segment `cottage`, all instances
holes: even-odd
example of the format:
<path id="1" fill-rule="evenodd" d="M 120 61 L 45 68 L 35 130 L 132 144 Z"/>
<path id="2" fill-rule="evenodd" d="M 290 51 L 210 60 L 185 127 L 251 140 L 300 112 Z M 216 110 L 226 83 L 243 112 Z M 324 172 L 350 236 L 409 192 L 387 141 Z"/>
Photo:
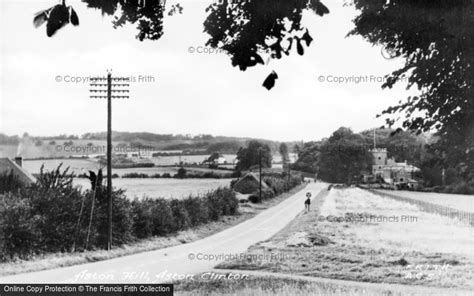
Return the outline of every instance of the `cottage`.
<path id="1" fill-rule="evenodd" d="M 250 194 L 255 192 L 259 189 L 260 183 L 259 176 L 253 173 L 249 173 L 239 179 L 233 186 L 233 189 L 237 192 L 244 194 Z M 264 182 L 262 182 L 262 191 L 271 190 L 269 186 Z"/>
<path id="2" fill-rule="evenodd" d="M 8 158 L 0 158 L 0 174 L 8 174 L 12 171 L 15 176 L 17 176 L 20 181 L 27 185 L 36 182 L 36 178 L 22 167 L 22 157 L 17 157 L 13 160 L 12 160 Z"/>

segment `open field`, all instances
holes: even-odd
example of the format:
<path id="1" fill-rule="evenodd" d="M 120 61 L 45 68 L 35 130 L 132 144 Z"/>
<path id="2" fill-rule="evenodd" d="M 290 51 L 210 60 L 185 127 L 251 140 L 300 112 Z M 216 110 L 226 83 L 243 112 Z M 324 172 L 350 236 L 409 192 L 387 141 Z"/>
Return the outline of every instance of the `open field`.
<path id="1" fill-rule="evenodd" d="M 89 159 L 48 159 L 44 160 L 23 160 L 23 167 L 32 174 L 39 174 L 41 166 L 44 164 L 45 170 L 53 170 L 57 168 L 62 162 L 63 164 L 62 168 L 70 167 L 70 172 L 77 174 L 87 173 L 89 170 L 96 171 L 100 168 L 104 168 L 97 161 Z M 146 174 L 150 176 L 156 174 L 161 174 L 168 173 L 172 175 L 178 172 L 178 167 L 150 167 L 148 168 L 129 168 L 113 169 L 113 173 L 122 176 L 125 174 L 131 173 Z M 202 168 L 196 168 L 186 168 L 187 172 L 200 174 L 201 173 L 212 172 L 216 174 L 223 175 L 231 173 L 229 170 L 222 170 Z M 171 159 L 175 157 L 161 157 Z"/>
<path id="2" fill-rule="evenodd" d="M 375 195 L 353 187 L 353 189 L 333 190 L 325 197 L 319 197 L 315 202 L 315 209 L 307 214 L 301 215 L 271 239 L 257 244 L 249 248 L 248 254 L 255 257 L 273 253 L 285 254 L 280 260 L 234 260 L 221 264 L 217 268 L 245 270 L 257 270 L 326 278 L 349 280 L 367 282 L 418 285 L 432 287 L 452 287 L 466 290 L 474 288 L 474 229 L 454 219 L 432 214 L 421 212 L 416 206 Z"/>
<path id="3" fill-rule="evenodd" d="M 96 171 L 101 167 L 97 161 L 90 160 L 86 159 L 48 159 L 44 160 L 23 160 L 23 167 L 29 172 L 33 174 L 39 174 L 41 166 L 44 164 L 44 169 L 50 171 L 56 169 L 63 162 L 62 170 L 70 166 L 70 173 L 80 174 L 88 171 L 89 170 Z"/>
<path id="4" fill-rule="evenodd" d="M 406 191 L 379 190 L 378 190 L 377 191 L 398 196 L 432 203 L 448 207 L 455 209 L 469 212 L 474 213 L 474 195 L 449 194 L 439 193 L 420 192 Z"/>
<path id="5" fill-rule="evenodd" d="M 155 158 L 149 159 L 156 165 L 175 165 L 181 163 L 179 162 L 190 163 L 201 163 L 209 157 L 211 155 L 185 155 L 181 156 L 162 156 Z M 229 164 L 231 164 L 235 161 L 236 155 L 225 154 L 221 156 L 223 156 Z"/>
<path id="6" fill-rule="evenodd" d="M 209 191 L 222 187 L 230 186 L 231 179 L 158 179 L 150 178 L 138 179 L 116 178 L 112 180 L 113 187 L 125 189 L 127 197 L 132 198 L 136 197 L 141 198 L 145 196 L 152 198 L 183 198 L 191 195 L 195 196 L 207 193 Z M 75 178 L 74 183 L 86 189 L 90 189 L 90 180 L 83 178 Z"/>

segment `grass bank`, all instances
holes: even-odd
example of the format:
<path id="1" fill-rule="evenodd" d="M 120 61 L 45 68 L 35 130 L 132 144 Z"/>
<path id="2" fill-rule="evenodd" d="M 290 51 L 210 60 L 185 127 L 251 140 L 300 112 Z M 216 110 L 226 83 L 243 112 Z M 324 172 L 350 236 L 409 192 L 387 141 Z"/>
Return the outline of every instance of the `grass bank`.
<path id="1" fill-rule="evenodd" d="M 271 273 L 260 273 L 244 271 L 222 271 L 215 270 L 194 276 L 200 280 L 178 282 L 174 283 L 175 295 L 179 296 L 202 295 L 208 295 L 212 296 L 223 295 L 249 296 L 253 295 L 270 296 L 283 296 L 322 295 L 326 296 L 331 295 L 365 295 L 363 296 L 396 295 L 410 296 L 419 295 L 472 295 L 470 291 L 454 289 L 442 289 L 412 286 L 368 283 L 326 279 L 322 278 L 315 278 L 304 276 L 295 276 Z"/>

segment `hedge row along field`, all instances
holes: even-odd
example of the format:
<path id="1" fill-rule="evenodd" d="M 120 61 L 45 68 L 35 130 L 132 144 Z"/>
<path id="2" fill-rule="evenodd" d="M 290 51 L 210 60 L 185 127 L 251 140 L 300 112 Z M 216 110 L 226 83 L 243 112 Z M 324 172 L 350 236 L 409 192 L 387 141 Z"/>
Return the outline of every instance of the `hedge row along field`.
<path id="1" fill-rule="evenodd" d="M 0 196 L 0 262 L 30 258 L 36 255 L 54 252 L 68 252 L 102 248 L 106 245 L 107 211 L 106 186 L 97 181 L 97 185 L 84 192 L 73 186 L 73 176 L 66 170 L 61 172 L 59 167 L 51 172 L 41 172 L 36 183 L 28 187 L 19 187 Z M 113 244 L 117 246 L 148 237 L 165 235 L 205 223 L 218 220 L 221 216 L 238 214 L 238 201 L 233 190 L 228 188 L 220 188 L 199 197 L 190 197 L 180 200 L 158 199 L 136 199 L 132 201 L 126 198 L 123 190 L 113 190 Z"/>
<path id="2" fill-rule="evenodd" d="M 231 187 L 236 191 L 243 194 L 250 194 L 248 200 L 253 203 L 259 203 L 265 200 L 271 199 L 281 194 L 289 191 L 297 186 L 302 184 L 305 178 L 299 173 L 292 173 L 290 176 L 286 173 L 268 173 L 262 176 L 262 182 L 265 184 L 262 187 L 262 195 L 260 199 L 259 190 L 259 184 L 257 180 L 252 178 L 244 177 L 244 180 L 240 181 L 236 189 L 235 186 L 238 180 L 233 180 L 231 183 Z M 255 178 L 259 178 L 255 174 Z"/>

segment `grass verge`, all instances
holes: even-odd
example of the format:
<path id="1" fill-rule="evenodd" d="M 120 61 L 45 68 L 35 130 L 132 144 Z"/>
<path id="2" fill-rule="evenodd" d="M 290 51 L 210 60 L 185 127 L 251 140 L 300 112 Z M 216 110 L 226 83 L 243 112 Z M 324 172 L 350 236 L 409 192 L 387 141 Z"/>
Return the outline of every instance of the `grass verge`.
<path id="1" fill-rule="evenodd" d="M 238 271 L 235 272 L 217 271 L 200 274 L 201 279 L 198 281 L 183 281 L 174 283 L 174 287 L 175 295 L 179 296 L 202 295 L 208 295 L 212 296 L 223 295 L 249 296 L 253 295 L 270 296 L 289 296 L 312 295 L 362 295 L 366 296 L 379 295 L 401 295 L 405 296 L 418 295 L 472 295 L 469 290 L 448 289 L 444 289 L 413 286 L 364 283 L 336 280 L 332 280 L 280 274 L 272 274 L 268 273 L 259 275 L 254 272 Z M 240 275 L 241 278 L 236 279 L 236 275 Z"/>

